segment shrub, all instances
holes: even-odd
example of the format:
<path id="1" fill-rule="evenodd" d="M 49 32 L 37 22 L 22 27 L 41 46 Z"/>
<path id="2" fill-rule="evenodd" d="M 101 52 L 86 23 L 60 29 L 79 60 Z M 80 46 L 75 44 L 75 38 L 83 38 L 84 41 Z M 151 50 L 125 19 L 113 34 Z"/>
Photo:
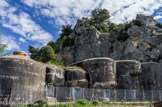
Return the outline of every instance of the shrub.
<path id="1" fill-rule="evenodd" d="M 62 46 L 64 47 L 73 46 L 75 41 L 75 37 L 71 36 L 68 37 L 62 41 Z"/>
<path id="2" fill-rule="evenodd" d="M 96 28 L 92 27 L 85 27 L 85 30 L 90 31 Z"/>
<path id="3" fill-rule="evenodd" d="M 109 30 L 109 28 L 107 26 L 103 25 L 101 25 L 101 28 L 103 32 L 108 32 Z"/>
<path id="4" fill-rule="evenodd" d="M 162 28 L 162 23 L 157 23 L 156 26 L 160 28 Z"/>
<path id="5" fill-rule="evenodd" d="M 109 29 L 112 30 L 118 27 L 117 26 L 115 23 L 110 22 L 108 23 L 109 25 Z"/>
<path id="6" fill-rule="evenodd" d="M 96 26 L 96 29 L 101 32 L 102 32 L 102 28 L 100 26 Z"/>
<path id="7" fill-rule="evenodd" d="M 122 30 L 121 29 L 120 34 L 118 37 L 118 40 L 121 41 L 126 41 L 129 37 L 129 35 L 125 32 Z"/>
<path id="8" fill-rule="evenodd" d="M 64 104 L 59 104 L 58 107 L 64 107 Z"/>
<path id="9" fill-rule="evenodd" d="M 73 107 L 69 104 L 65 104 L 64 107 Z"/>
<path id="10" fill-rule="evenodd" d="M 86 100 L 84 99 L 83 99 L 78 99 L 76 102 L 76 103 L 82 105 L 86 105 L 90 103 Z"/>
<path id="11" fill-rule="evenodd" d="M 27 105 L 27 106 L 31 106 L 38 105 L 38 107 L 40 107 L 44 105 L 48 106 L 47 101 L 48 100 L 40 100 L 42 99 L 35 101 Z"/>
<path id="12" fill-rule="evenodd" d="M 141 26 L 141 22 L 137 19 L 132 21 L 134 24 L 134 25 L 139 26 Z"/>
<path id="13" fill-rule="evenodd" d="M 91 103 L 94 105 L 97 105 L 101 103 L 97 100 L 95 100 Z"/>
<path id="14" fill-rule="evenodd" d="M 50 41 L 50 43 L 49 41 L 47 45 L 50 45 L 53 49 L 55 52 L 56 53 L 58 53 L 60 50 L 60 45 L 59 41 L 53 42 L 55 41 Z"/>
<path id="15" fill-rule="evenodd" d="M 55 61 L 56 59 L 56 54 L 55 56 L 54 51 L 52 47 L 48 45 L 46 46 L 41 48 L 39 52 L 40 56 L 40 61 L 45 63 L 50 61 L 53 60 Z"/>
<path id="16" fill-rule="evenodd" d="M 99 31 L 105 33 L 103 32 L 108 32 L 109 30 L 109 28 L 107 26 L 103 25 L 98 25 L 100 26 L 95 26 L 97 29 Z"/>
<path id="17" fill-rule="evenodd" d="M 124 28 L 126 32 L 131 26 L 131 23 L 125 24 L 125 27 Z"/>

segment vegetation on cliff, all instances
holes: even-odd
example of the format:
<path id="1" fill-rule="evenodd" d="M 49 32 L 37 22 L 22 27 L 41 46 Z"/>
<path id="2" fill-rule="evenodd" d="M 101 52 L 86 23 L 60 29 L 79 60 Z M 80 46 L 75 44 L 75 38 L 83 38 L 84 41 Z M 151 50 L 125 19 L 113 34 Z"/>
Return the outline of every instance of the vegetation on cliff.
<path id="1" fill-rule="evenodd" d="M 104 37 L 104 41 L 106 39 L 110 47 L 108 52 L 111 52 L 103 55 L 96 55 L 99 56 L 106 56 L 112 53 L 114 55 L 110 58 L 118 59 L 116 58 L 120 59 L 118 55 L 122 54 L 123 56 L 122 52 L 115 57 L 114 53 L 115 54 L 119 52 L 113 53 L 115 50 L 120 51 L 122 50 L 117 50 L 117 47 L 115 49 L 114 43 L 116 46 L 118 42 L 124 45 L 117 45 L 122 48 L 129 43 L 128 41 L 132 42 L 135 47 L 136 42 L 137 44 L 136 49 L 133 48 L 137 55 L 141 54 L 140 49 L 144 50 L 145 47 L 138 48 L 138 39 L 144 39 L 144 35 L 148 35 L 148 37 L 154 35 L 153 33 L 156 33 L 155 29 L 159 29 L 162 28 L 162 24 L 155 21 L 150 16 L 146 17 L 143 15 L 137 15 L 136 19 L 130 21 L 123 24 L 118 24 L 118 25 L 114 23 L 109 20 L 110 16 L 108 11 L 105 9 L 96 9 L 91 12 L 91 16 L 90 18 L 84 17 L 82 19 L 78 19 L 76 24 L 73 29 L 71 25 L 63 25 L 62 28 L 61 32 L 58 39 L 55 41 L 49 41 L 47 45 L 48 49 L 44 49 L 44 46 L 40 49 L 34 48 L 33 46 L 29 46 L 29 51 L 31 54 L 31 58 L 35 60 L 47 63 L 56 64 L 68 64 L 66 63 L 70 61 L 69 60 L 77 58 L 76 54 L 76 50 L 79 52 L 83 47 L 78 49 L 77 46 L 82 45 L 81 43 L 79 44 L 76 42 L 81 41 L 85 44 L 83 41 L 85 40 L 83 39 L 91 39 L 90 41 L 86 40 L 92 44 L 90 45 L 95 45 L 97 42 L 90 37 L 92 35 L 97 35 L 92 33 L 98 31 L 100 36 L 103 36 L 101 35 L 106 36 L 111 39 L 108 39 Z M 149 58 L 142 58 L 137 61 L 145 61 Z M 141 44 L 148 44 L 152 50 L 152 45 L 149 45 L 151 43 L 145 43 L 141 42 Z M 149 24 L 147 23 L 153 23 L 154 28 L 151 28 Z M 49 51 L 55 53 L 52 55 L 48 52 L 43 52 L 45 51 Z M 46 61 L 46 55 L 49 56 Z M 103 46 L 107 46 L 105 41 L 105 45 L 104 43 Z M 143 36 L 143 38 L 139 36 L 139 34 Z M 45 53 L 45 56 L 40 54 Z M 125 52 L 126 55 L 129 52 Z M 132 58 L 128 58 L 132 60 L 134 59 Z M 126 48 L 124 49 L 128 49 L 130 48 Z M 106 52 L 102 52 L 100 53 L 104 53 Z M 146 57 L 150 56 L 146 55 Z M 135 58 L 139 58 L 141 57 L 137 57 Z M 130 43 L 129 46 L 131 46 Z M 148 21 L 153 21 L 151 22 Z M 94 50 L 96 49 L 91 49 Z M 96 56 L 91 56 L 94 57 Z M 71 61 L 74 62 L 76 61 Z"/>

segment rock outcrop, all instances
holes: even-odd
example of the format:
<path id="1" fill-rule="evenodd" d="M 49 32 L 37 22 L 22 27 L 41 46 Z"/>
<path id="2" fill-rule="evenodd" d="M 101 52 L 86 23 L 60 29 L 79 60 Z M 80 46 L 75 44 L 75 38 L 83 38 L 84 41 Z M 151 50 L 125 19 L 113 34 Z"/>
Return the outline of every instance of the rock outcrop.
<path id="1" fill-rule="evenodd" d="M 162 53 L 162 29 L 157 27 L 156 25 L 157 23 L 151 16 L 137 15 L 136 22 L 134 21 L 131 22 L 128 28 L 122 26 L 110 31 L 109 34 L 99 32 L 93 25 L 89 24 L 86 20 L 87 19 L 82 19 L 83 22 L 78 21 L 75 27 L 74 31 L 75 33 L 71 34 L 75 37 L 75 41 L 74 46 L 61 48 L 61 50 L 59 54 L 64 53 L 69 53 L 70 57 L 68 61 L 67 60 L 67 64 L 75 63 L 75 62 L 89 58 L 98 57 L 108 57 L 117 60 L 136 60 L 142 62 L 157 62 L 161 59 Z"/>

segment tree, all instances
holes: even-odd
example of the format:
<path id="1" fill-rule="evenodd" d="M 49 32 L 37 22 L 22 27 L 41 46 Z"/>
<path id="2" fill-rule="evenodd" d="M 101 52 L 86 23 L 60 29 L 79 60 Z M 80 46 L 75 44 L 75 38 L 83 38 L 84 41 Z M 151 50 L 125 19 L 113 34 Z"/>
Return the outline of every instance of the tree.
<path id="1" fill-rule="evenodd" d="M 2 42 L 1 35 L 0 37 L 0 56 L 4 56 L 6 54 L 4 54 L 6 47 L 7 49 L 7 44 L 3 44 Z M 1 30 L 0 33 L 1 34 Z"/>
<path id="2" fill-rule="evenodd" d="M 32 46 L 29 46 L 29 50 L 28 48 L 30 55 L 31 53 L 30 58 L 35 60 L 38 61 L 40 60 L 39 48 L 36 48 Z"/>
<path id="3" fill-rule="evenodd" d="M 110 18 L 109 12 L 105 9 L 94 9 L 91 13 L 92 18 L 91 19 L 94 24 L 99 25 L 106 21 Z"/>
<path id="4" fill-rule="evenodd" d="M 51 46 L 56 54 L 57 53 L 60 51 L 60 42 L 59 41 L 53 42 L 55 41 L 50 41 L 50 43 L 49 41 L 47 45 Z"/>
<path id="5" fill-rule="evenodd" d="M 55 56 L 54 51 L 52 47 L 48 45 L 46 46 L 45 46 L 41 48 L 39 54 L 40 52 L 40 58 L 41 62 L 48 63 L 46 62 L 52 61 L 56 61 L 56 54 Z"/>
<path id="6" fill-rule="evenodd" d="M 63 25 L 62 27 L 62 31 L 61 29 L 62 33 L 60 34 L 60 38 L 58 39 L 62 39 L 66 36 L 69 36 L 73 31 L 71 27 L 71 25 Z"/>

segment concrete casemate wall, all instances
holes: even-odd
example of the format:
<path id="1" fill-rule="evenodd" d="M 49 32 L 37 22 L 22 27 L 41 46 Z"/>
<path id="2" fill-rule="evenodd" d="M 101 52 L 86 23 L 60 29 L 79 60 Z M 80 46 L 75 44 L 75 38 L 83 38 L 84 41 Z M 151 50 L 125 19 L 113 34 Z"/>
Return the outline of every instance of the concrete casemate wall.
<path id="1" fill-rule="evenodd" d="M 87 73 L 87 79 L 89 83 L 89 87 L 92 88 L 110 88 L 110 89 L 115 87 L 116 85 L 116 64 L 115 60 L 114 60 L 110 58 L 102 57 L 98 57 L 100 58 L 90 58 L 74 64 L 73 65 L 79 66 L 83 68 Z"/>
<path id="2" fill-rule="evenodd" d="M 12 56 L 8 56 L 0 57 L 0 95 L 1 101 L 5 100 L 7 104 L 8 103 L 13 104 L 26 103 L 40 99 L 44 99 L 45 97 L 45 76 L 46 66 L 45 66 L 42 64 L 32 60 L 30 58 L 23 56 L 18 55 L 14 55 Z"/>

